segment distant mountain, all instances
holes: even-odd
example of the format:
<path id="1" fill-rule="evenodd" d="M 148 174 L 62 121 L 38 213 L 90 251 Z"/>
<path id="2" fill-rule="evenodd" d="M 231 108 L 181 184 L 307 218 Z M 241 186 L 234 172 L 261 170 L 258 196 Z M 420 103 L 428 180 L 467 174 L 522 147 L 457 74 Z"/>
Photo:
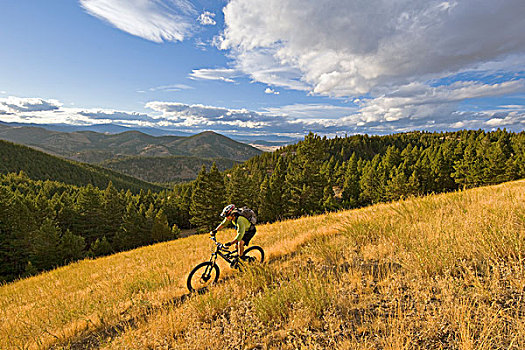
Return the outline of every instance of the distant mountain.
<path id="1" fill-rule="evenodd" d="M 117 134 L 105 134 L 88 131 L 81 131 L 68 133 L 48 130 L 40 127 L 12 126 L 0 123 L 0 139 L 30 146 L 53 154 L 80 161 L 92 163 L 98 163 L 117 158 L 132 156 L 143 156 L 152 157 L 185 156 L 203 158 L 223 158 L 238 161 L 244 161 L 263 152 L 251 146 L 235 141 L 224 136 L 210 131 L 188 137 L 176 136 L 153 136 L 137 131 L 128 131 Z"/>
<path id="2" fill-rule="evenodd" d="M 100 133 L 113 134 L 129 131 L 139 131 L 154 136 L 164 136 L 168 135 L 175 136 L 190 136 L 194 134 L 173 130 L 167 130 L 149 127 L 138 127 L 132 128 L 114 124 L 104 124 L 82 125 L 60 124 L 46 124 L 24 123 L 9 123 L 0 121 L 0 125 L 16 127 L 38 127 L 53 131 L 66 132 L 91 131 Z"/>
<path id="3" fill-rule="evenodd" d="M 135 178 L 112 171 L 95 165 L 85 164 L 73 161 L 62 159 L 28 147 L 0 140 L 0 174 L 4 174 L 23 171 L 27 174 L 29 178 L 36 180 L 51 180 L 79 186 L 83 186 L 90 184 L 103 189 L 107 187 L 110 180 L 117 189 L 130 190 L 135 193 L 144 190 L 161 191 L 163 187 L 142 181 Z"/>
<path id="4" fill-rule="evenodd" d="M 194 180 L 204 164 L 209 171 L 214 161 L 219 170 L 223 171 L 231 168 L 239 162 L 228 159 L 221 158 L 215 159 L 206 159 L 194 157 L 180 156 L 172 156 L 170 157 L 131 157 L 109 160 L 101 163 L 102 166 L 125 174 L 133 176 L 145 181 L 157 183 L 176 183 Z"/>

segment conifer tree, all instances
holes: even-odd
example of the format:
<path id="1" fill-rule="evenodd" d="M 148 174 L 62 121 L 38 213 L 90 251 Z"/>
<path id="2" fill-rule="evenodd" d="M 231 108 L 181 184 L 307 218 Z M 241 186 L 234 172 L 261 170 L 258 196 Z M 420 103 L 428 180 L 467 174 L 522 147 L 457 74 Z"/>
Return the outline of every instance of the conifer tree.
<path id="1" fill-rule="evenodd" d="M 60 239 L 59 248 L 60 255 L 62 263 L 66 264 L 80 259 L 84 257 L 86 244 L 84 238 L 76 235 L 67 230 Z"/>
<path id="2" fill-rule="evenodd" d="M 354 151 L 348 162 L 346 170 L 344 177 L 343 194 L 343 203 L 345 207 L 349 208 L 353 208 L 358 207 L 359 201 L 359 196 L 361 191 L 360 186 L 360 175 L 358 170 L 358 166 L 357 157 Z"/>
<path id="3" fill-rule="evenodd" d="M 260 187 L 259 195 L 258 200 L 259 198 L 258 213 L 258 222 L 267 222 L 273 220 L 276 216 L 273 210 L 274 208 L 272 204 L 272 198 L 270 188 L 270 181 L 268 176 L 266 176 Z"/>
<path id="4" fill-rule="evenodd" d="M 228 203 L 234 203 L 238 207 L 247 206 L 251 208 L 255 208 L 256 191 L 253 190 L 253 184 L 247 171 L 240 166 L 238 166 L 233 168 L 226 186 L 227 200 Z"/>
<path id="5" fill-rule="evenodd" d="M 100 239 L 97 238 L 95 242 L 91 245 L 88 255 L 92 257 L 96 257 L 108 255 L 112 253 L 113 251 L 111 244 L 108 241 L 105 236 Z"/>
<path id="6" fill-rule="evenodd" d="M 33 233 L 31 242 L 32 247 L 31 252 L 30 259 L 34 267 L 38 270 L 48 270 L 61 264 L 61 253 L 59 248 L 60 240 L 60 233 L 54 222 L 50 218 L 46 218 L 40 228 Z"/>
<path id="7" fill-rule="evenodd" d="M 289 193 L 286 183 L 286 165 L 284 157 L 279 157 L 276 166 L 269 179 L 269 194 L 267 195 L 270 200 L 269 204 L 271 207 L 268 213 L 269 219 L 270 221 L 279 220 L 285 217 L 287 212 Z"/>
<path id="8" fill-rule="evenodd" d="M 190 221 L 193 226 L 196 227 L 198 232 L 204 232 L 209 231 L 218 225 L 220 219 L 219 215 L 225 204 L 224 198 L 225 191 L 223 178 L 214 163 L 208 174 L 204 165 L 194 183 L 194 187 L 191 199 L 190 212 L 191 217 Z"/>
<path id="9" fill-rule="evenodd" d="M 173 233 L 168 224 L 168 219 L 161 208 L 156 215 L 154 219 L 153 225 L 151 231 L 151 236 L 152 242 L 160 242 L 169 240 L 174 238 Z M 176 225 L 173 226 L 176 227 Z"/>
<path id="10" fill-rule="evenodd" d="M 323 206 L 324 188 L 328 185 L 328 180 L 325 175 L 321 173 L 321 166 L 326 157 L 323 147 L 323 142 L 319 136 L 310 133 L 306 136 L 304 141 L 299 144 L 297 148 L 297 153 L 290 163 L 286 177 L 286 181 L 289 191 L 289 205 L 288 212 L 292 217 L 322 212 Z"/>

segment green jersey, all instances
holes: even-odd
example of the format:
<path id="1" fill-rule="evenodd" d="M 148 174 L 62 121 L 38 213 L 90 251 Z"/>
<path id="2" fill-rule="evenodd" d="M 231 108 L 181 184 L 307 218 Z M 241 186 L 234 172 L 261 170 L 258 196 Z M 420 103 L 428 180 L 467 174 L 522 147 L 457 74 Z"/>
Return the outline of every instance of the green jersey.
<path id="1" fill-rule="evenodd" d="M 235 240 L 239 241 L 243 238 L 246 231 L 251 227 L 251 223 L 244 217 L 239 215 L 236 222 L 232 221 L 227 218 L 224 219 L 220 225 L 221 226 L 226 226 L 230 221 L 234 225 L 237 231 L 237 235 L 235 238 Z"/>

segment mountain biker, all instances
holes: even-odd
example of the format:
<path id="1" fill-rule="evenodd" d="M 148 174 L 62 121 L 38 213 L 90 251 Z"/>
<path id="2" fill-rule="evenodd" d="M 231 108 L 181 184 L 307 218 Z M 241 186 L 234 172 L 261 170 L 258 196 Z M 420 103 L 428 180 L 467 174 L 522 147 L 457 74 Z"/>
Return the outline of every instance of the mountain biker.
<path id="1" fill-rule="evenodd" d="M 230 222 L 234 225 L 237 231 L 237 235 L 232 241 L 225 243 L 225 246 L 229 246 L 236 244 L 237 251 L 239 257 L 243 258 L 244 249 L 249 243 L 255 234 L 256 230 L 255 225 L 251 223 L 248 219 L 241 215 L 239 211 L 236 208 L 234 204 L 230 204 L 225 207 L 220 215 L 224 219 L 216 228 L 209 233 L 213 236 L 220 230 L 226 227 Z"/>

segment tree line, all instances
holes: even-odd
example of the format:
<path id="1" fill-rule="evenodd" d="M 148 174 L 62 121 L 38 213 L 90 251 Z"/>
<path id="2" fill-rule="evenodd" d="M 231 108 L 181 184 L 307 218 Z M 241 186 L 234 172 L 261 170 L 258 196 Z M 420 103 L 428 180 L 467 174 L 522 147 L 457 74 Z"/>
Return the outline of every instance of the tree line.
<path id="1" fill-rule="evenodd" d="M 87 257 L 95 257 L 177 238 L 181 229 L 192 228 L 204 233 L 215 227 L 220 221 L 219 213 L 227 203 L 250 207 L 257 212 L 259 221 L 266 222 L 344 209 L 356 208 L 380 202 L 397 200 L 407 196 L 444 192 L 513 180 L 525 177 L 525 133 L 511 133 L 504 130 L 489 132 L 479 130 L 444 133 L 431 133 L 419 132 L 379 136 L 357 135 L 330 139 L 311 134 L 298 144 L 284 147 L 274 152 L 261 154 L 225 172 L 220 172 L 214 163 L 209 170 L 204 166 L 195 181 L 177 185 L 173 189 L 156 192 L 145 190 L 135 193 L 117 188 L 111 183 L 104 188 L 71 185 L 60 182 L 35 180 L 23 173 L 12 173 L 0 176 L 0 281 L 9 281 Z"/>

